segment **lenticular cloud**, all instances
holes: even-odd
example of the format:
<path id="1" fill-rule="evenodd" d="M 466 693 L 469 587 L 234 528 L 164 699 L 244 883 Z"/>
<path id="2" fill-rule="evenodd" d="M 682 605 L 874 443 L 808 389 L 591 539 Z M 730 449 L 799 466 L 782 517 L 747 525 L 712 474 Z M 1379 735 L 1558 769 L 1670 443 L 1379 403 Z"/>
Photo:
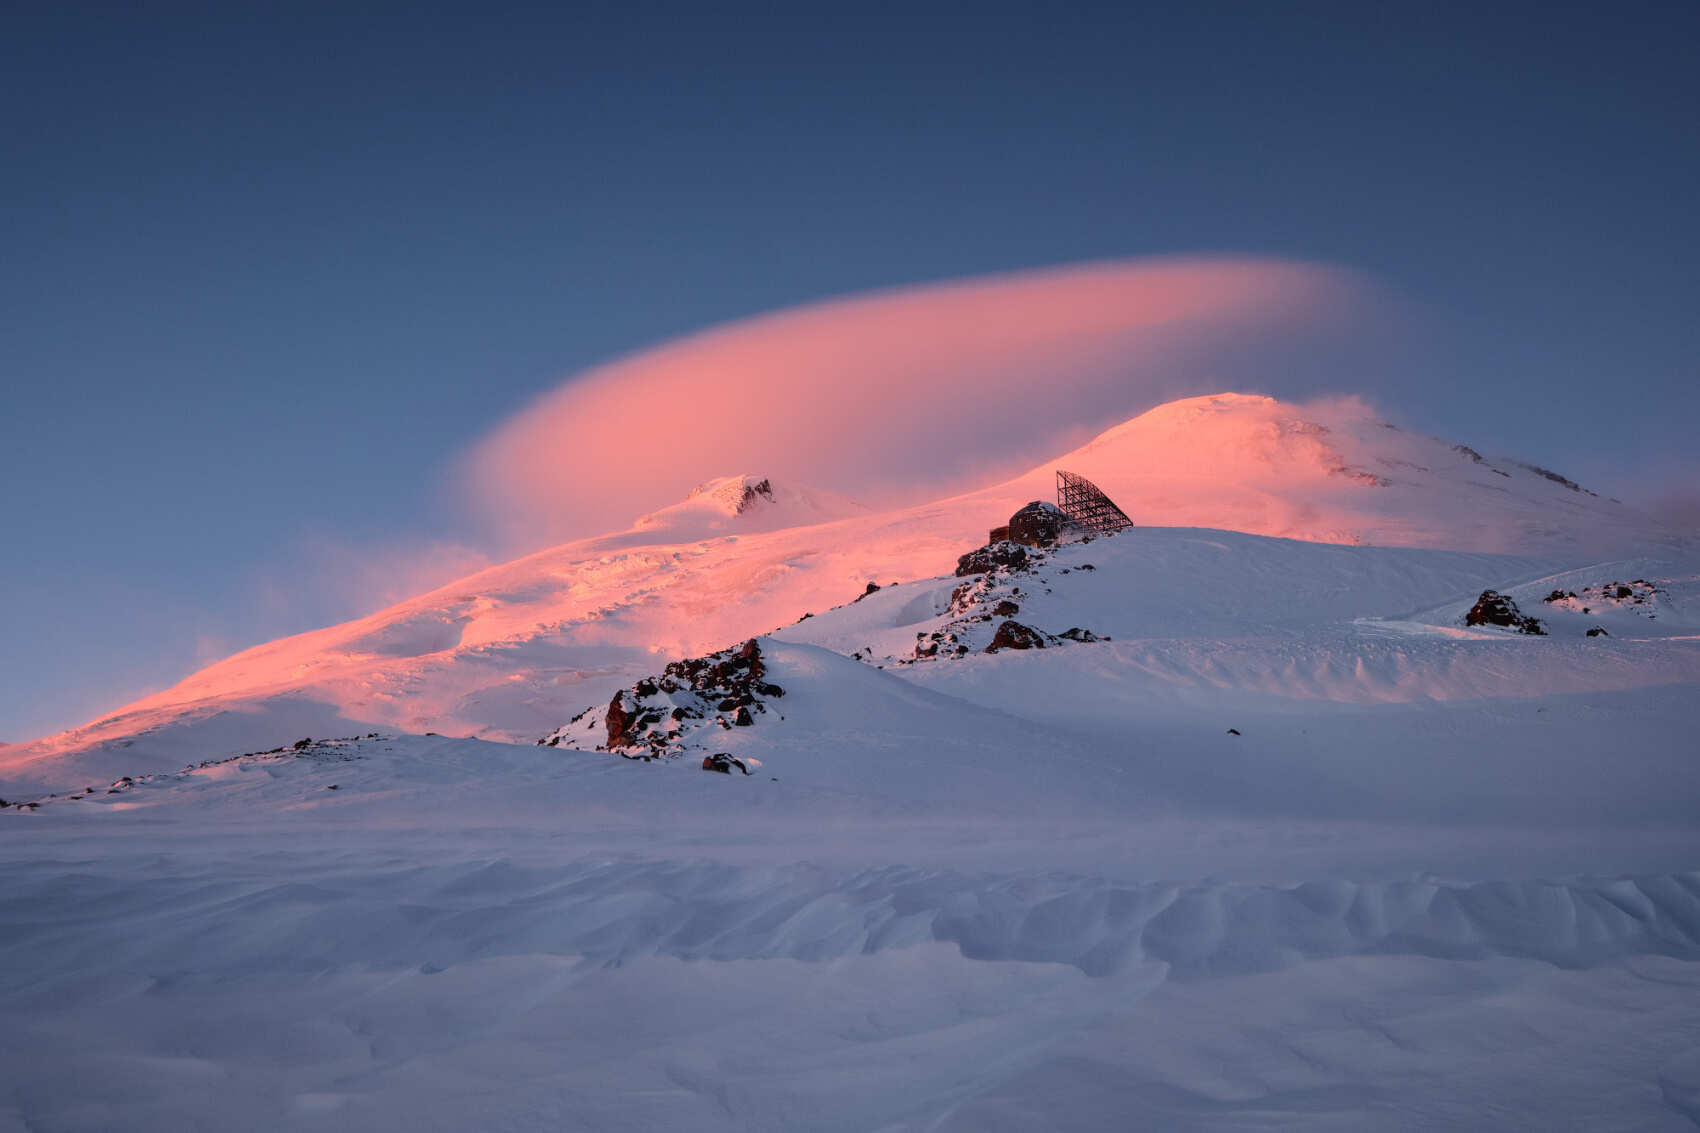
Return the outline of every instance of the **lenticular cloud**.
<path id="1" fill-rule="evenodd" d="M 874 506 L 910 503 L 973 487 L 1000 473 L 1013 474 L 1165 399 L 1248 383 L 1246 374 L 1225 373 L 1268 348 L 1339 328 L 1367 291 L 1354 277 L 1334 269 L 1281 261 L 1213 258 L 1105 262 L 889 290 L 795 308 L 717 327 L 577 374 L 514 416 L 466 454 L 465 481 L 476 507 L 511 538 L 532 546 L 624 527 L 640 513 L 676 500 L 707 477 L 750 472 L 846 493 Z"/>

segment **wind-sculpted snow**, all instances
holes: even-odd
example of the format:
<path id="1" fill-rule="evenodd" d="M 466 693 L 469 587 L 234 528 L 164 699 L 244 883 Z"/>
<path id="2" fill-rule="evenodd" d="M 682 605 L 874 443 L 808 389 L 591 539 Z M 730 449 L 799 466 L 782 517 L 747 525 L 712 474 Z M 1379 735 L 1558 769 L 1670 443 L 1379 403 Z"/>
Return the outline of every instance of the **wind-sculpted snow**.
<path id="1" fill-rule="evenodd" d="M 540 868 L 502 860 L 438 865 L 375 864 L 355 875 L 313 853 L 284 852 L 276 871 L 139 878 L 26 861 L 7 901 L 33 915 L 8 927 L 11 955 L 49 954 L 65 972 L 111 965 L 166 981 L 240 962 L 261 972 L 308 973 L 347 963 L 347 941 L 362 941 L 358 962 L 386 969 L 445 968 L 503 956 L 562 955 L 612 967 L 655 956 L 692 960 L 790 959 L 819 962 L 936 942 L 951 945 L 969 960 L 1067 964 L 1097 978 L 1158 962 L 1173 980 L 1277 970 L 1311 960 L 1356 955 L 1407 955 L 1453 960 L 1513 957 L 1579 969 L 1641 954 L 1700 960 L 1700 873 L 1601 879 L 1462 883 L 1317 881 L 1288 886 L 1108 882 L 1098 878 L 1052 874 L 985 876 L 897 867 L 846 873 L 810 865 L 754 867 L 690 861 L 570 862 Z M 25 960 L 0 979 L 0 995 L 15 996 L 40 981 L 40 960 Z M 102 920 L 97 939 L 77 930 L 92 915 Z"/>
<path id="2" fill-rule="evenodd" d="M 1132 725 L 1120 744 L 970 704 L 818 647 L 763 641 L 768 678 L 785 683 L 784 719 L 722 733 L 764 759 L 759 774 L 731 777 L 565 749 L 389 734 L 293 744 L 0 810 L 0 1008 L 0 1120 L 51 1129 L 243 1127 L 311 1120 L 315 1127 L 805 1129 L 992 1127 L 1068 1082 L 1065 1125 L 1101 1129 L 1137 1112 L 1166 1125 L 1233 1128 L 1273 1102 L 1300 1106 L 1308 1123 L 1433 1125 L 1428 1106 L 1534 1091 L 1518 1115 L 1552 1122 L 1579 1112 L 1565 1091 L 1585 1085 L 1592 1109 L 1647 1128 L 1682 1112 L 1696 1079 L 1681 1058 L 1699 1043 L 1700 845 L 1681 752 L 1659 752 L 1657 738 L 1687 711 L 1669 698 L 1632 704 L 1612 750 L 1587 730 L 1598 703 L 1552 700 L 1553 726 L 1516 759 L 1486 760 L 1538 715 L 1498 719 L 1503 709 L 1342 719 L 1345 741 L 1316 716 L 1285 721 L 1238 699 Z M 1098 654 L 1102 645 L 918 667 L 939 674 Z M 1578 1020 L 1637 1053 L 1620 1058 L 1566 1040 Z M 1296 1093 L 1293 1059 L 1344 1092 Z M 1431 806 L 1452 791 L 1477 796 L 1487 815 Z M 1460 1073 L 1434 1078 L 1435 1058 L 1461 1058 Z M 1229 1058 L 1237 1086 L 1206 1085 Z M 1157 1031 L 1171 1039 L 1160 1057 L 1138 1038 Z"/>

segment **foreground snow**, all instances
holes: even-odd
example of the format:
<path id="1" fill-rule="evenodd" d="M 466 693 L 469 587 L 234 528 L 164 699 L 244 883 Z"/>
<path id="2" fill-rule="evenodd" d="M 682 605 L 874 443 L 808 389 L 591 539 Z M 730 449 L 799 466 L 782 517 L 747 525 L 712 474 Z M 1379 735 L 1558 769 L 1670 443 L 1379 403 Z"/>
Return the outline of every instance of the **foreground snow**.
<path id="1" fill-rule="evenodd" d="M 960 789 L 908 791 L 901 760 L 926 761 L 925 749 L 889 747 L 925 723 L 873 723 L 866 746 L 770 752 L 764 775 L 745 777 L 552 749 L 423 737 L 378 737 L 221 762 L 3 816 L 0 856 L 8 883 L 0 957 L 0 1128 L 752 1129 L 1463 1128 L 1681 1129 L 1700 1116 L 1700 833 L 1694 809 L 1658 805 L 1667 768 L 1629 746 L 1616 772 L 1641 788 L 1558 825 L 1535 815 L 1448 822 L 1201 813 L 1173 802 L 1110 805 L 1084 791 L 1109 764 L 1064 766 L 977 737 L 986 772 L 1028 767 L 1025 797 L 954 756 L 934 772 Z M 1354 730 L 1368 748 L 1402 735 L 1413 748 L 1487 716 L 1443 707 L 1420 717 L 1367 715 Z M 1233 766 L 1212 751 L 1175 752 L 1202 784 Z M 1558 699 L 1545 706 L 1574 723 L 1593 707 Z"/>

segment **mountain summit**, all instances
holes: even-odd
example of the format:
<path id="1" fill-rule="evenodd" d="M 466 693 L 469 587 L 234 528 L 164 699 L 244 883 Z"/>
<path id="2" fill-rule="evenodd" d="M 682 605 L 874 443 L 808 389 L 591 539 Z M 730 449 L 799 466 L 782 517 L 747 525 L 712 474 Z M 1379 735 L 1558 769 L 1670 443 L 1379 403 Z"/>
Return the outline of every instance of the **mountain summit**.
<path id="1" fill-rule="evenodd" d="M 697 486 L 683 501 L 640 517 L 634 524 L 631 532 L 677 540 L 703 538 L 720 531 L 747 533 L 833 521 L 866 512 L 864 507 L 847 498 L 762 477 L 745 474 L 711 479 Z"/>

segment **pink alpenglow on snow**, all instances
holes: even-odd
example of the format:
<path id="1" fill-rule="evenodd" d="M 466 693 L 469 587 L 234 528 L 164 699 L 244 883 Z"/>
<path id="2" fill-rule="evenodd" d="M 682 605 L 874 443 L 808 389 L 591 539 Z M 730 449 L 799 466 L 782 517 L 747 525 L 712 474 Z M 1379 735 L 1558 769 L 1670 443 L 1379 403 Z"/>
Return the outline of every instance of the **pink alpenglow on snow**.
<path id="1" fill-rule="evenodd" d="M 875 507 L 917 503 L 1012 475 L 1167 397 L 1219 388 L 1210 358 L 1250 340 L 1268 343 L 1330 328 L 1368 305 L 1369 289 L 1343 270 L 1273 260 L 1208 258 L 1105 262 L 888 290 L 818 303 L 721 326 L 579 374 L 513 417 L 468 453 L 465 471 L 473 502 L 519 544 L 537 546 L 610 528 L 679 498 L 696 482 L 741 467 L 843 493 Z"/>

